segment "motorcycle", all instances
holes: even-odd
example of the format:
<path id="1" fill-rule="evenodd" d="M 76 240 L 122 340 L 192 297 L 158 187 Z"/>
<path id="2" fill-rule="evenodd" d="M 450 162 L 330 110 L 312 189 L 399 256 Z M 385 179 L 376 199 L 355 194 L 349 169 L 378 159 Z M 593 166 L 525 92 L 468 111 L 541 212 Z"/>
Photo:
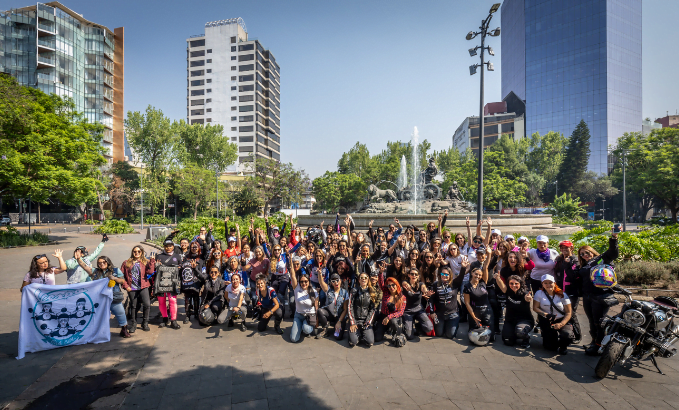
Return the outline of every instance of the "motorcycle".
<path id="1" fill-rule="evenodd" d="M 657 364 L 656 357 L 670 358 L 677 353 L 677 348 L 671 346 L 679 340 L 679 303 L 671 297 L 661 296 L 657 297 L 652 301 L 640 301 L 632 299 L 631 292 L 617 286 L 612 289 L 617 293 L 625 295 L 626 301 L 622 308 L 621 313 L 612 317 L 606 316 L 601 320 L 601 325 L 606 331 L 599 352 L 602 354 L 595 368 L 595 375 L 599 378 L 605 378 L 615 364 L 623 364 L 631 358 L 639 360 L 650 359 L 659 373 L 664 375 Z"/>

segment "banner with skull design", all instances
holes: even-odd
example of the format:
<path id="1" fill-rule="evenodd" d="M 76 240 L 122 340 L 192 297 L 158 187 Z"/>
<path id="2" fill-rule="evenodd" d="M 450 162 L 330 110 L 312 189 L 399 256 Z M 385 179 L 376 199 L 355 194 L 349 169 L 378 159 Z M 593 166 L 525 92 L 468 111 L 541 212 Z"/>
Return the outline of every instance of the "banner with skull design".
<path id="1" fill-rule="evenodd" d="M 110 307 L 112 299 L 112 289 L 107 278 L 83 283 L 62 285 L 31 284 L 23 288 L 20 321 L 18 359 L 24 358 L 26 352 L 35 352 L 67 346 L 91 343 L 110 342 Z"/>

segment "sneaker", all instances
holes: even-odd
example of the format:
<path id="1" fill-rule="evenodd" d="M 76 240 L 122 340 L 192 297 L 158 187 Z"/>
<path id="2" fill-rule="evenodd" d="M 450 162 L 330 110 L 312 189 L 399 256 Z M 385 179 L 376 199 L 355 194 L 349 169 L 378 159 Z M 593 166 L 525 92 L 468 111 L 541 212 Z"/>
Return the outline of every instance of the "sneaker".
<path id="1" fill-rule="evenodd" d="M 281 329 L 280 324 L 281 323 L 278 323 L 274 325 L 274 328 L 277 334 L 281 335 L 285 332 Z"/>
<path id="2" fill-rule="evenodd" d="M 170 323 L 170 322 L 169 318 L 164 318 L 159 325 L 159 328 L 169 327 Z"/>
<path id="3" fill-rule="evenodd" d="M 240 330 L 243 332 L 247 331 L 247 328 L 245 322 L 243 321 L 240 326 Z"/>
<path id="4" fill-rule="evenodd" d="M 173 329 L 177 330 L 181 328 L 181 327 L 177 322 L 176 320 L 172 320 L 171 323 L 170 327 Z"/>

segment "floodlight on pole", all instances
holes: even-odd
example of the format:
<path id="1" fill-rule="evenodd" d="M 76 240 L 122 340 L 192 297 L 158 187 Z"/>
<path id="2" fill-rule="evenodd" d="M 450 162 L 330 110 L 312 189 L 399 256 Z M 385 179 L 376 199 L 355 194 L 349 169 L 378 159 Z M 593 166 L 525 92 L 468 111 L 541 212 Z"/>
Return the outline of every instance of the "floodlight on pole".
<path id="1" fill-rule="evenodd" d="M 471 75 L 472 75 L 476 74 L 478 65 L 476 64 L 469 66 L 470 74 Z"/>
<path id="2" fill-rule="evenodd" d="M 495 54 L 493 49 L 491 49 L 493 48 L 489 46 L 487 49 L 488 49 L 488 51 L 489 55 L 494 56 Z"/>
<path id="3" fill-rule="evenodd" d="M 500 31 L 501 33 L 500 27 L 497 27 L 496 29 L 489 32 L 488 34 L 491 36 L 495 37 L 500 35 Z"/>
<path id="4" fill-rule="evenodd" d="M 487 65 L 487 70 L 490 71 L 494 71 L 494 67 L 492 62 L 488 62 L 486 63 Z"/>
<path id="5" fill-rule="evenodd" d="M 470 31 L 466 36 L 466 40 L 471 40 L 476 37 L 478 33 L 472 32 L 474 31 Z"/>
<path id="6" fill-rule="evenodd" d="M 472 48 L 468 50 L 471 57 L 473 57 L 477 55 L 477 48 Z"/>
<path id="7" fill-rule="evenodd" d="M 489 13 L 492 14 L 496 12 L 497 12 L 501 5 L 501 3 L 496 3 L 491 6 Z"/>

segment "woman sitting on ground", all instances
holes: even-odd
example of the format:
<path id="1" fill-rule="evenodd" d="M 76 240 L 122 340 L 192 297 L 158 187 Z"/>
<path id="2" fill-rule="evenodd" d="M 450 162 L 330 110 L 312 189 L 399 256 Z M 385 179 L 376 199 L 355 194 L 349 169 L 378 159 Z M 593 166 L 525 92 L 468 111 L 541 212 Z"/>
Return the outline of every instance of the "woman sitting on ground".
<path id="1" fill-rule="evenodd" d="M 334 336 L 336 340 L 342 340 L 344 333 L 344 326 L 348 311 L 347 307 L 348 303 L 349 295 L 348 291 L 341 286 L 342 282 L 340 275 L 335 273 L 330 276 L 330 286 L 324 281 L 322 275 L 319 276 L 321 289 L 326 293 L 326 305 L 322 307 L 318 310 L 318 321 L 323 331 L 329 323 L 335 328 Z"/>
<path id="2" fill-rule="evenodd" d="M 380 313 L 376 321 L 377 327 L 375 333 L 375 340 L 378 342 L 383 340 L 385 332 L 389 331 L 394 335 L 394 339 L 398 336 L 402 334 L 402 318 L 406 304 L 406 299 L 402 292 L 401 287 L 395 278 L 390 277 L 384 280 L 385 265 L 380 265 L 380 275 L 379 280 L 382 286 L 383 294 Z"/>
<path id="3" fill-rule="evenodd" d="M 403 292 L 406 298 L 406 304 L 403 316 L 404 329 L 406 338 L 411 341 L 414 337 L 413 327 L 416 319 L 419 323 L 421 333 L 427 334 L 433 330 L 433 326 L 422 306 L 422 298 L 428 298 L 433 293 L 427 290 L 426 285 L 420 281 L 420 277 L 419 272 L 415 269 L 411 269 L 408 274 L 409 278 L 408 281 L 402 283 Z"/>
<path id="4" fill-rule="evenodd" d="M 551 275 L 543 275 L 541 279 L 542 283 L 541 289 L 536 292 L 533 303 L 533 309 L 538 315 L 538 321 L 543 339 L 543 344 L 546 350 L 558 351 L 559 354 L 563 355 L 567 354 L 567 347 L 573 341 L 574 337 L 572 326 L 569 322 L 570 321 L 572 312 L 569 299 L 555 283 L 555 278 Z"/>
<path id="5" fill-rule="evenodd" d="M 429 300 L 432 313 L 430 315 L 434 322 L 435 335 L 438 337 L 444 336 L 451 339 L 455 338 L 457 333 L 460 319 L 458 311 L 458 294 L 460 293 L 464 277 L 464 271 L 469 267 L 469 263 L 466 259 L 461 262 L 461 269 L 459 274 L 454 278 L 453 270 L 447 266 L 442 267 L 439 276 L 439 280 L 432 285 L 432 294 Z"/>
<path id="6" fill-rule="evenodd" d="M 533 299 L 531 291 L 527 289 L 523 277 L 518 275 L 512 275 L 507 278 L 508 285 L 506 285 L 499 272 L 495 276 L 497 286 L 506 296 L 506 315 L 501 335 L 505 345 L 512 346 L 518 343 L 523 348 L 528 348 L 530 345 L 530 333 L 535 324 L 531 309 Z"/>
<path id="7" fill-rule="evenodd" d="M 377 299 L 377 295 L 375 291 L 371 286 L 369 276 L 365 271 L 359 275 L 358 282 L 358 286 L 351 289 L 347 308 L 349 316 L 349 344 L 352 348 L 362 339 L 369 347 L 373 345 L 375 340 L 372 323 L 375 314 Z"/>

